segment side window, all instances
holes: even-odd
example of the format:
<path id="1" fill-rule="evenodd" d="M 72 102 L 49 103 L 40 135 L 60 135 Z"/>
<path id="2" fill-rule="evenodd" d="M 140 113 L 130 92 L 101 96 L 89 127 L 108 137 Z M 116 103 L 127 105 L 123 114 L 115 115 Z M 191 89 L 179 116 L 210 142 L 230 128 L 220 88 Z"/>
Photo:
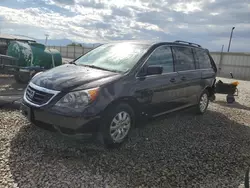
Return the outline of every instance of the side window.
<path id="1" fill-rule="evenodd" d="M 171 49 L 169 46 L 161 46 L 157 48 L 156 48 L 154 52 L 152 53 L 147 61 L 147 65 L 159 65 L 163 67 L 163 73 L 173 72 L 173 59 Z"/>
<path id="2" fill-rule="evenodd" d="M 195 57 L 195 61 L 197 62 L 199 69 L 205 69 L 213 67 L 211 65 L 210 59 L 206 51 L 201 49 L 193 49 L 194 51 Z"/>
<path id="3" fill-rule="evenodd" d="M 192 50 L 191 48 L 183 47 L 172 47 L 174 55 L 175 55 L 175 70 L 178 71 L 194 70 L 195 68 L 195 64 L 193 55 Z"/>

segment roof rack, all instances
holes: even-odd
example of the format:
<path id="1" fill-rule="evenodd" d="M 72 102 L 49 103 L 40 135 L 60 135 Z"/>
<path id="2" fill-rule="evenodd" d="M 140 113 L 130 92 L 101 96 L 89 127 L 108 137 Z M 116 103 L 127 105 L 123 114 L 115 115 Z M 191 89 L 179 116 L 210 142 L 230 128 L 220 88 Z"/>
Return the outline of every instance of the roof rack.
<path id="1" fill-rule="evenodd" d="M 199 47 L 201 47 L 201 45 L 194 43 L 189 42 L 180 40 L 177 40 L 173 42 L 180 43 L 187 44 Z"/>

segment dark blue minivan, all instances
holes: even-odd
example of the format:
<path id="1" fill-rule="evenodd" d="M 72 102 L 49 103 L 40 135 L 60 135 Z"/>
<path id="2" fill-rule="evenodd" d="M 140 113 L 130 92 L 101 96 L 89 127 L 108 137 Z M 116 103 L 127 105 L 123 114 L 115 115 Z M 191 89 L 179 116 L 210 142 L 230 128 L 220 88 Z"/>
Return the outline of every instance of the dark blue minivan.
<path id="1" fill-rule="evenodd" d="M 215 64 L 207 49 L 202 48 L 201 46 L 193 43 L 183 41 L 167 42 L 157 42 L 157 43 L 138 41 L 126 41 L 104 44 L 71 62 L 67 64 L 36 74 L 27 86 L 23 99 L 22 106 L 22 111 L 33 124 L 49 130 L 56 131 L 66 134 L 93 133 L 100 133 L 106 146 L 110 147 L 119 146 L 129 135 L 130 130 L 136 126 L 136 122 L 142 118 L 152 116 L 154 117 L 195 105 L 198 113 L 203 114 L 206 110 L 209 103 L 209 98 L 214 94 L 213 90 L 217 69 Z"/>

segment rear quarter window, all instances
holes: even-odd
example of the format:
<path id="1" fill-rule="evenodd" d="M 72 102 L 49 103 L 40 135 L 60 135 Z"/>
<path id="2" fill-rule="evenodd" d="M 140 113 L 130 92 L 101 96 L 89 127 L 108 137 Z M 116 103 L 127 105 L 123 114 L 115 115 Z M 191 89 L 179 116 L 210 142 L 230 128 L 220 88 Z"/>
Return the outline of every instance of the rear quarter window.
<path id="1" fill-rule="evenodd" d="M 201 69 L 205 69 L 212 68 L 212 67 L 209 56 L 208 55 L 206 51 L 202 49 L 193 49 L 194 53 L 195 61 L 197 65 L 197 68 Z"/>

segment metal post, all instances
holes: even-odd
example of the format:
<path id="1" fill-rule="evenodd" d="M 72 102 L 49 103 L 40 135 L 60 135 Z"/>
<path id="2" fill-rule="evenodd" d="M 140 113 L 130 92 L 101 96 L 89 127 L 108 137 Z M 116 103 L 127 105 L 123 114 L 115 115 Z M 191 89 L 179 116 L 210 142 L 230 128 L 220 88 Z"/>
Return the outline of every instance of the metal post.
<path id="1" fill-rule="evenodd" d="M 67 44 L 66 52 L 66 56 L 68 59 L 68 46 Z"/>
<path id="2" fill-rule="evenodd" d="M 221 70 L 222 63 L 223 57 L 223 53 L 224 45 L 222 45 L 221 53 L 219 63 L 218 72 L 218 76 L 220 74 Z"/>
<path id="3" fill-rule="evenodd" d="M 0 23 L 0 35 L 1 33 L 3 24 L 4 20 L 5 19 L 1 19 L 0 22 L 2 21 L 2 23 Z"/>
<path id="4" fill-rule="evenodd" d="M 233 31 L 235 28 L 236 27 L 232 27 L 231 33 L 230 36 L 228 48 L 228 52 L 229 52 L 231 44 L 232 37 L 233 33 Z"/>
<path id="5" fill-rule="evenodd" d="M 74 60 L 76 57 L 76 50 L 75 52 L 76 45 L 74 45 Z"/>
<path id="6" fill-rule="evenodd" d="M 47 46 L 47 43 L 49 35 L 47 34 L 45 34 L 46 37 L 45 42 L 45 46 Z"/>

